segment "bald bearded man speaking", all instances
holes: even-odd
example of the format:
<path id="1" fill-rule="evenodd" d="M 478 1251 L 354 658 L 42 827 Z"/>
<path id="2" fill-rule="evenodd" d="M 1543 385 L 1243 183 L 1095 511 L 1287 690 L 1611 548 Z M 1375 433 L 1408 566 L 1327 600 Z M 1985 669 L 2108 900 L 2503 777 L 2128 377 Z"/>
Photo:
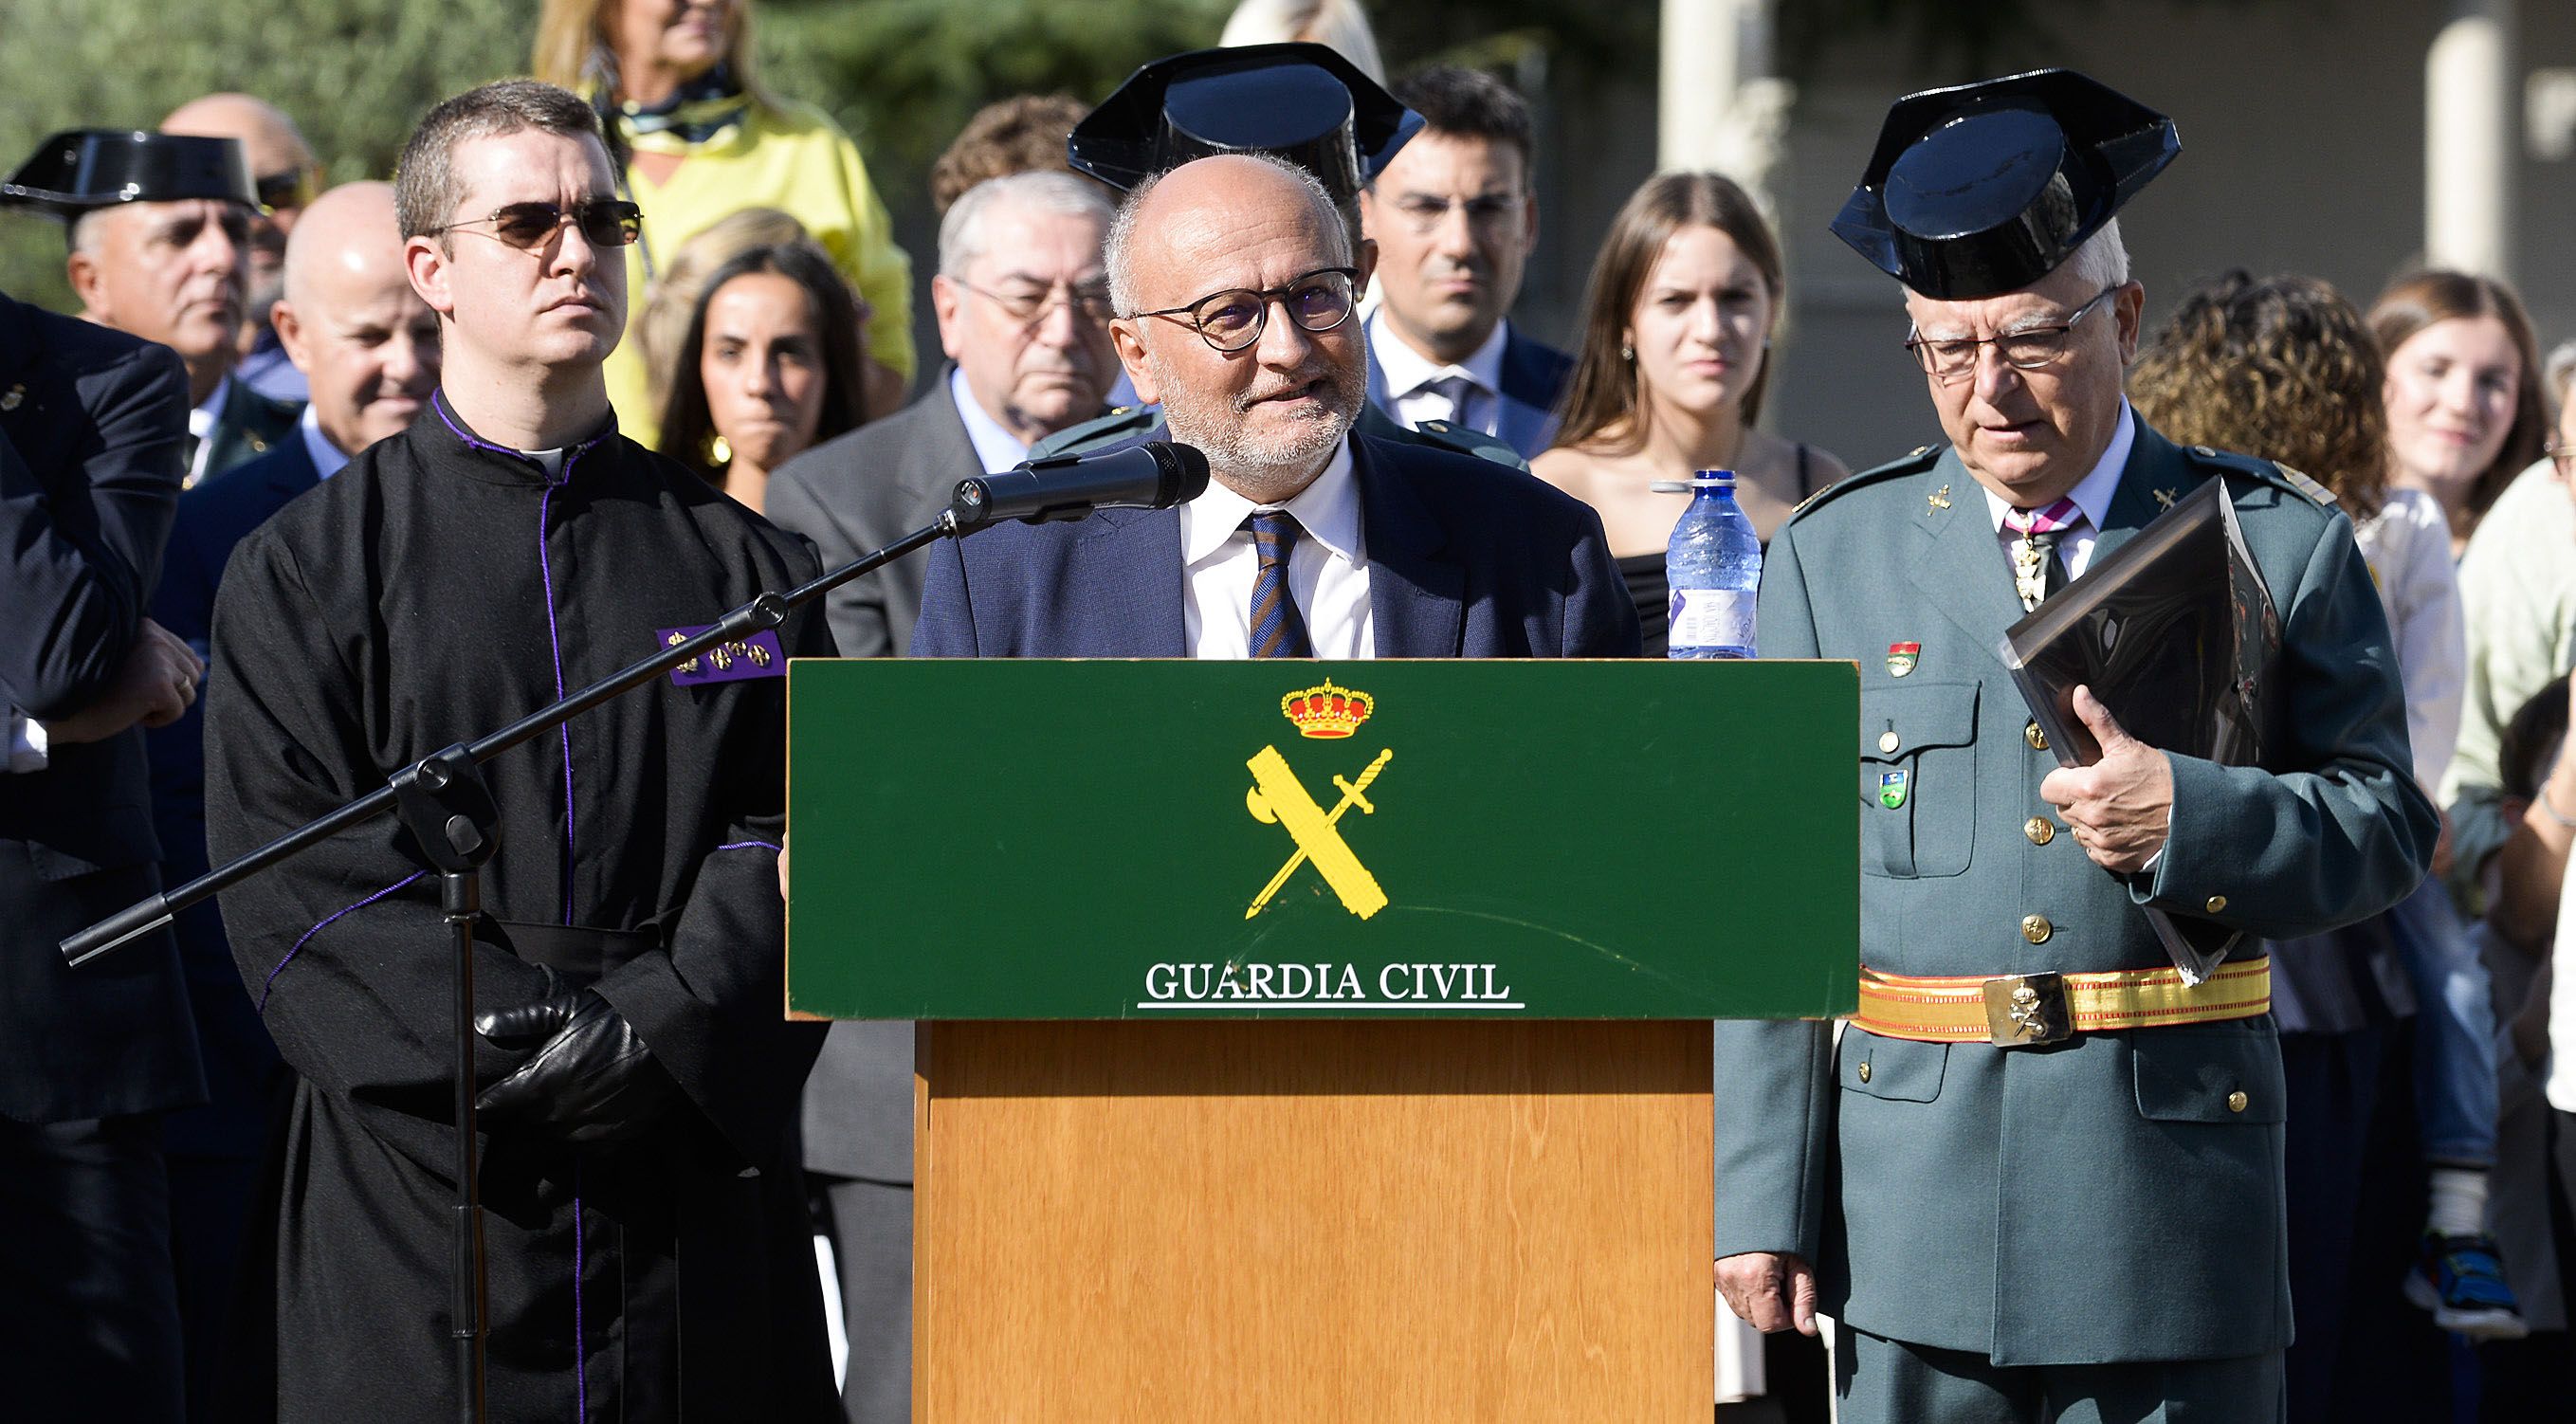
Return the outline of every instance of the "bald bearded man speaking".
<path id="1" fill-rule="evenodd" d="M 1367 394 L 1364 340 L 1354 312 L 1374 251 L 1357 252 L 1332 200 L 1305 170 L 1265 156 L 1231 154 L 1194 161 L 1135 187 L 1120 210 L 1106 248 L 1116 350 L 1142 398 L 1161 402 L 1172 438 L 1205 451 L 1213 480 L 1204 494 L 1176 510 L 1103 512 L 1082 523 L 1010 524 L 932 548 L 914 656 L 1455 658 L 1635 656 L 1639 625 L 1591 510 L 1529 476 L 1469 457 L 1350 433 Z"/>
<path id="2" fill-rule="evenodd" d="M 206 657 L 217 581 L 235 544 L 291 500 L 335 473 L 356 453 L 409 424 L 438 382 L 437 318 L 406 281 L 390 185 L 358 182 L 331 190 L 309 206 L 288 240 L 282 297 L 268 314 L 313 396 L 295 433 L 267 455 L 204 481 L 182 494 L 151 616 Z M 205 1107 L 173 1114 L 165 1122 L 176 1258 L 192 1395 L 202 1397 L 225 1309 L 271 1098 L 283 1073 L 275 1050 L 244 992 L 212 900 L 180 914 L 180 953 L 201 1040 L 211 1099 Z M 201 703 L 173 725 L 147 734 L 156 828 L 164 852 L 164 885 L 181 884 L 206 870 Z"/>

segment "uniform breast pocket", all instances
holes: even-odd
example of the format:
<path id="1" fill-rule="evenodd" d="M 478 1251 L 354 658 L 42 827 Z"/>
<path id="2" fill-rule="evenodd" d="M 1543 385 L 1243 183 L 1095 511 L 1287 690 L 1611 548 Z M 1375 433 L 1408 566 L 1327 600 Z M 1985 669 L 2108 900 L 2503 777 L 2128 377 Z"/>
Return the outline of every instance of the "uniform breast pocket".
<path id="1" fill-rule="evenodd" d="M 1975 683 L 1929 683 L 1862 690 L 1859 764 L 1863 830 L 1863 873 L 1891 879 L 1960 875 L 1970 863 L 1974 817 L 1975 749 L 1979 685 Z"/>

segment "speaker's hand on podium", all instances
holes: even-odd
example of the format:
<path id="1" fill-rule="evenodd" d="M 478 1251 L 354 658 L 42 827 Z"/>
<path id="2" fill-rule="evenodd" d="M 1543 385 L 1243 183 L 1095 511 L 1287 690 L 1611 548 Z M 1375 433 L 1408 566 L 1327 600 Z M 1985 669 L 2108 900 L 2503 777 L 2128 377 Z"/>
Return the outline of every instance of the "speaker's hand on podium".
<path id="1" fill-rule="evenodd" d="M 654 1122 L 679 1094 L 678 1085 L 656 1061 L 628 1021 L 594 991 L 582 989 L 476 1015 L 477 1032 L 500 1047 L 535 1050 L 521 1067 L 483 1091 L 477 1100 L 478 1111 L 496 1120 L 537 1127 L 570 1144 L 599 1145 L 632 1137 Z"/>
<path id="2" fill-rule="evenodd" d="M 1816 1321 L 1817 1289 L 1814 1271 L 1800 1256 L 1753 1251 L 1718 1258 L 1715 1263 L 1718 1289 L 1737 1315 L 1764 1332 L 1777 1332 L 1792 1328 L 1812 1337 L 1818 1333 Z"/>

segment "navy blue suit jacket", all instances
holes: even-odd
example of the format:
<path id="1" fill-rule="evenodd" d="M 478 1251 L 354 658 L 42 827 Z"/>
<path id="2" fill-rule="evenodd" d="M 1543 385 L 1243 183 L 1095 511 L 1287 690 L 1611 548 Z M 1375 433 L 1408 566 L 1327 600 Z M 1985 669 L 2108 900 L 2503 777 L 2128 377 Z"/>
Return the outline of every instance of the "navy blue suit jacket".
<path id="1" fill-rule="evenodd" d="M 1589 507 L 1536 479 L 1469 456 L 1354 436 L 1354 475 L 1360 486 L 1376 653 L 1382 658 L 1627 657 L 1638 655 L 1641 640 L 1634 607 L 1609 555 L 1599 519 Z M 1183 560 L 1177 511 L 1110 510 L 1077 523 L 1007 524 L 932 547 L 921 617 L 910 649 L 915 656 L 1186 657 Z"/>
<path id="2" fill-rule="evenodd" d="M 176 919 L 181 961 L 198 1027 L 210 1096 L 206 1108 L 175 1114 L 164 1123 L 167 1148 L 180 1155 L 253 1156 L 263 1143 L 265 1098 L 281 1061 L 243 986 L 226 941 L 216 903 L 210 899 L 182 912 Z M 209 477 L 181 495 L 150 617 L 206 655 L 218 582 L 235 545 L 292 499 L 320 482 L 300 430 L 292 430 L 269 454 Z M 147 733 L 154 823 L 163 852 L 163 884 L 177 886 L 207 871 L 202 697 L 177 723 Z"/>
<path id="3" fill-rule="evenodd" d="M 1551 446 L 1558 424 L 1555 409 L 1570 381 L 1575 362 L 1571 356 L 1523 334 L 1517 326 L 1507 323 L 1500 372 L 1495 435 L 1528 460 Z M 1369 400 L 1392 417 L 1392 392 L 1387 391 L 1384 373 L 1373 357 L 1369 369 Z"/>

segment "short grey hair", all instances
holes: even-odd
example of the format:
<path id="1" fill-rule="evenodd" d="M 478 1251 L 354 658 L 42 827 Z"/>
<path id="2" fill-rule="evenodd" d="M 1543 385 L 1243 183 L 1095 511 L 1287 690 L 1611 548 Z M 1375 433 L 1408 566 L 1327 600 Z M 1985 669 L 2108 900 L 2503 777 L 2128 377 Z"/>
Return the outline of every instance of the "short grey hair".
<path id="1" fill-rule="evenodd" d="M 1114 218 L 1112 203 L 1096 182 L 1063 171 L 1040 170 L 1006 175 L 980 182 L 960 196 L 943 217 L 938 236 L 938 271 L 953 279 L 962 279 L 968 267 L 987 250 L 985 227 L 992 211 L 998 207 L 1014 208 L 1049 216 L 1087 219 L 1107 230 Z"/>
<path id="2" fill-rule="evenodd" d="M 2115 216 L 2081 244 L 2061 266 L 2083 278 L 2082 285 L 2096 290 L 2125 285 L 2130 279 L 2130 259 Z"/>
<path id="3" fill-rule="evenodd" d="M 1113 307 L 1120 315 L 1131 315 L 1141 310 L 1140 275 L 1133 270 L 1134 246 L 1140 224 L 1138 217 L 1154 189 L 1175 170 L 1165 170 L 1136 185 L 1119 206 L 1109 230 L 1104 261 Z M 1355 249 L 1351 232 L 1330 192 L 1310 171 L 1299 165 L 1267 153 L 1247 152 L 1227 156 L 1246 158 L 1265 165 L 1291 178 L 1310 202 L 1324 229 L 1333 235 L 1335 264 L 1351 265 Z"/>

